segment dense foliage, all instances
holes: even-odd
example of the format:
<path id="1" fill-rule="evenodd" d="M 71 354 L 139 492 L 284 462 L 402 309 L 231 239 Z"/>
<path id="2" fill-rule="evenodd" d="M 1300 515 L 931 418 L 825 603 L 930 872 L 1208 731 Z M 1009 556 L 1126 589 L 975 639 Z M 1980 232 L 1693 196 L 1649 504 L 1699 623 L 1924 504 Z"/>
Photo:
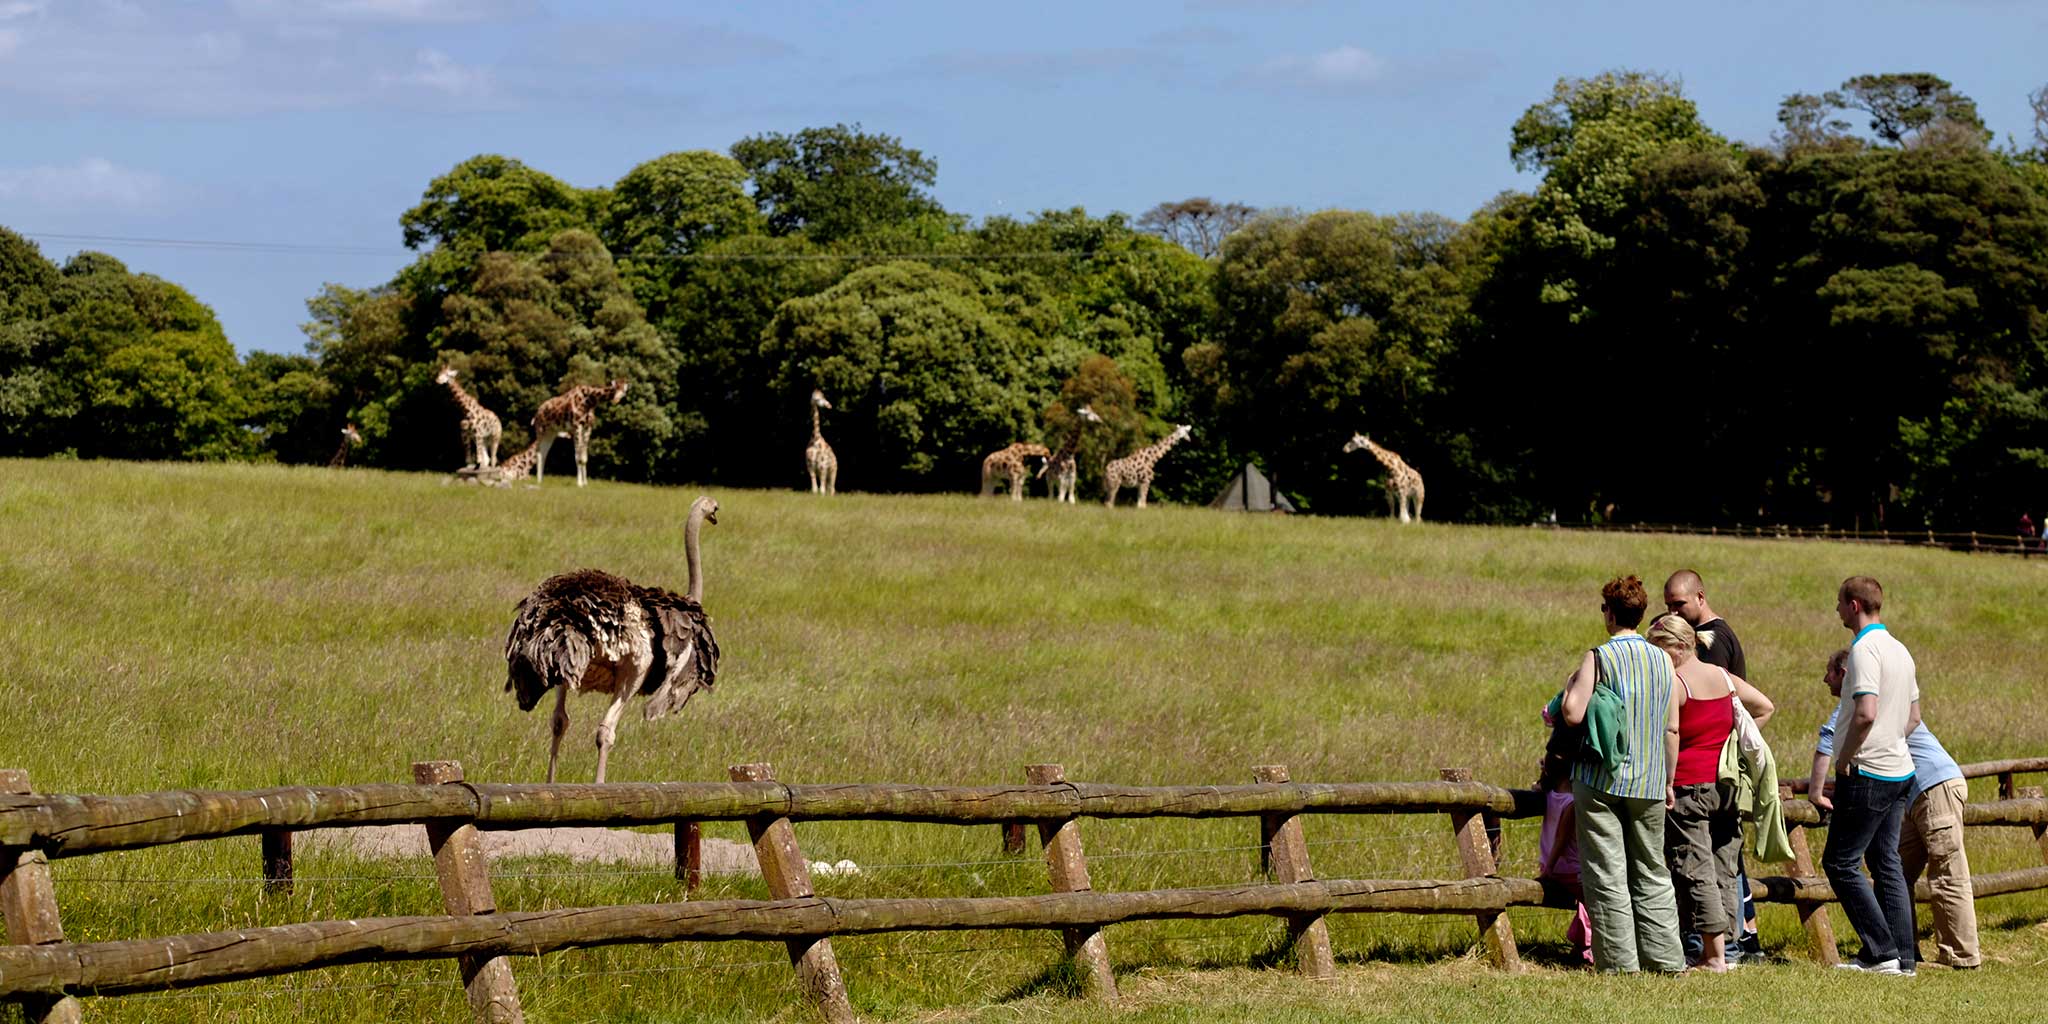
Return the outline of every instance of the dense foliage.
<path id="1" fill-rule="evenodd" d="M 0 228 L 0 454 L 324 462 L 349 422 L 367 439 L 356 463 L 425 470 L 458 466 L 457 406 L 433 378 L 446 365 L 504 421 L 506 452 L 527 443 L 534 409 L 567 386 L 625 377 L 636 385 L 595 432 L 592 471 L 628 479 L 797 486 L 814 386 L 835 403 L 824 419 L 850 490 L 970 490 L 983 454 L 1016 440 L 1065 441 L 1085 403 L 1107 421 L 1082 433 L 1083 488 L 1093 487 L 1102 463 L 1189 421 L 1198 431 L 1163 467 L 1155 494 L 1204 501 L 1245 460 L 1257 460 L 1311 512 L 1377 511 L 1379 465 L 1339 449 L 1359 430 L 1404 455 L 1430 482 L 1430 518 L 1813 523 L 2000 529 L 2048 497 L 2048 90 L 2036 95 L 2032 147 L 1995 146 L 1972 101 L 1934 74 L 1873 74 L 1785 99 L 1771 147 L 1742 146 L 1714 132 L 1673 80 L 1626 70 L 1561 82 L 1509 128 L 1509 159 L 1543 178 L 1531 193 L 1503 193 L 1461 222 L 1432 213 L 1265 211 L 1203 197 L 1159 204 L 1137 220 L 1070 209 L 971 223 L 933 199 L 938 161 L 895 138 L 846 125 L 749 136 L 722 153 L 668 153 L 636 166 L 608 188 L 581 189 L 503 155 L 478 155 L 434 179 L 399 224 L 417 259 L 386 284 L 333 285 L 308 300 L 307 353 L 237 356 L 209 310 L 181 289 L 88 251 L 57 267 L 27 241 Z"/>

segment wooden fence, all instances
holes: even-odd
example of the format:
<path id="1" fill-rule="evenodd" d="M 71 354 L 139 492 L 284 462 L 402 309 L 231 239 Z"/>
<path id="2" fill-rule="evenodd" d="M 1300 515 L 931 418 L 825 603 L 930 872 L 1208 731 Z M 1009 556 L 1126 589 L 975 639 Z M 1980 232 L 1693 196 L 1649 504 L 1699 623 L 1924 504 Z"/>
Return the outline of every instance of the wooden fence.
<path id="1" fill-rule="evenodd" d="M 33 794 L 24 772 L 0 772 L 0 904 L 11 945 L 0 946 L 0 999 L 20 1003 L 30 1021 L 77 1021 L 78 996 L 150 992 L 366 962 L 454 959 L 477 1021 L 523 1021 L 509 958 L 598 945 L 733 940 L 783 941 L 810 999 L 831 1022 L 854 1019 L 831 944 L 831 936 L 931 930 L 1057 929 L 1090 998 L 1115 1000 L 1104 929 L 1122 921 L 1274 916 L 1299 971 L 1320 978 L 1334 971 L 1326 916 L 1354 912 L 1473 915 L 1488 961 L 1511 970 L 1521 964 L 1506 911 L 1513 907 L 1570 907 L 1570 897 L 1535 880 L 1498 876 L 1502 819 L 1541 816 L 1542 794 L 1475 783 L 1466 769 L 1445 769 L 1439 782 L 1294 784 L 1283 766 L 1258 766 L 1249 785 L 1129 787 L 1067 782 L 1059 765 L 1031 765 L 1021 786 L 799 785 L 777 782 L 766 764 L 735 766 L 729 783 L 489 784 L 466 782 L 454 761 L 415 764 L 415 784 L 103 796 Z M 47 860 L 189 841 L 260 835 L 265 886 L 290 885 L 290 833 L 311 828 L 424 823 L 444 896 L 444 914 L 328 921 L 136 940 L 72 943 L 64 939 Z M 478 831 L 570 825 L 674 825 L 679 878 L 688 874 L 697 822 L 744 821 L 772 898 L 497 913 Z M 815 896 L 796 837 L 795 821 L 874 820 L 1002 826 L 1004 848 L 1016 848 L 1020 822 L 1037 826 L 1053 891 L 1034 896 L 840 900 Z M 1258 819 L 1266 877 L 1239 885 L 1113 893 L 1092 891 L 1079 823 L 1080 818 L 1249 817 Z M 1446 814 L 1466 877 L 1440 880 L 1318 880 L 1310 864 L 1304 814 Z M 1999 777 L 1999 800 L 1966 806 L 1966 825 L 2031 827 L 2045 866 L 1975 876 L 1978 897 L 2048 888 L 2048 804 L 2039 787 L 2014 787 L 2014 775 L 2048 772 L 2048 757 L 1965 765 L 1966 777 Z M 1788 798 L 1796 875 L 1751 879 L 1759 900 L 1795 904 L 1822 962 L 1837 957 L 1825 907 L 1835 896 L 1812 866 L 1804 827 L 1819 820 L 1810 803 Z"/>
<path id="2" fill-rule="evenodd" d="M 1862 544 L 1933 547 L 1960 552 L 2005 554 L 2025 557 L 2048 556 L 2048 546 L 2041 537 L 2026 538 L 2015 532 L 1864 529 L 1770 524 L 1703 525 L 1662 523 L 1624 523 L 1602 524 L 1568 523 L 1537 523 L 1539 527 L 1592 532 L 1685 535 L 1756 539 L 1831 541 Z"/>

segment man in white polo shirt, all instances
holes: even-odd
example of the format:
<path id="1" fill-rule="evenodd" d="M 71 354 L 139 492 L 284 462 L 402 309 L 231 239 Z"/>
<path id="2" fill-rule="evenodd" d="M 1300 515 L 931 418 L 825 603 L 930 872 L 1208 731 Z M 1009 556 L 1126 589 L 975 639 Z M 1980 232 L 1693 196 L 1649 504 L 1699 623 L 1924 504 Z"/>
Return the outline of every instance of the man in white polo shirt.
<path id="1" fill-rule="evenodd" d="M 1883 974 L 1910 974 L 1913 936 L 1913 905 L 1899 854 L 1900 827 L 1913 789 L 1915 767 L 1905 739 L 1918 724 L 1919 689 L 1913 657 L 1880 621 L 1883 591 L 1876 579 L 1860 576 L 1846 579 L 1839 588 L 1837 610 L 1843 625 L 1855 633 L 1846 677 L 1832 725 L 1835 739 L 1833 817 L 1823 858 L 1824 871 L 1864 947 L 1860 955 L 1837 966 Z M 1825 795 L 1809 794 L 1817 806 L 1829 806 Z M 1871 871 L 1867 881 L 1859 867 L 1864 863 Z"/>

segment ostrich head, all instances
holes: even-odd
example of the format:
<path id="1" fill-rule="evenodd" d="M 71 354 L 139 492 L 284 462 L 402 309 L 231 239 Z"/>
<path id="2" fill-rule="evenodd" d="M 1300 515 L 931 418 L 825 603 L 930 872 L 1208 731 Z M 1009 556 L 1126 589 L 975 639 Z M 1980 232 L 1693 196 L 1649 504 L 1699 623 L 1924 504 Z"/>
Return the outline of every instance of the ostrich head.
<path id="1" fill-rule="evenodd" d="M 444 365 L 439 372 L 434 383 L 444 385 L 456 379 L 458 371 L 451 366 Z"/>
<path id="2" fill-rule="evenodd" d="M 615 405 L 622 400 L 629 386 L 629 381 L 622 379 L 614 379 L 609 382 L 607 389 L 610 395 L 610 402 Z"/>
<path id="3" fill-rule="evenodd" d="M 1372 443 L 1364 433 L 1354 433 L 1350 440 L 1344 445 L 1342 451 L 1346 454 L 1371 447 Z"/>
<path id="4" fill-rule="evenodd" d="M 820 389 L 814 388 L 810 401 L 814 406 L 825 409 L 829 409 L 833 408 L 832 404 L 828 401 Z"/>

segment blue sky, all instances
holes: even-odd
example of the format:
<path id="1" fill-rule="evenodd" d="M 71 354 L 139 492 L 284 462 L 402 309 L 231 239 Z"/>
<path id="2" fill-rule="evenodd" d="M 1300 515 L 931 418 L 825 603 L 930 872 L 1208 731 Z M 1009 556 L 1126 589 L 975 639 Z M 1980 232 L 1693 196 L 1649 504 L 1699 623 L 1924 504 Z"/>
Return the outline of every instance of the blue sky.
<path id="1" fill-rule="evenodd" d="M 1859 72 L 1933 70 L 1973 97 L 1999 139 L 2031 133 L 2026 92 L 2048 83 L 2048 5 L 2021 2 L 1529 3 L 1347 3 L 1300 0 L 974 4 L 935 2 L 567 3 L 525 0 L 0 0 L 0 224 L 35 236 L 52 258 L 95 247 L 186 286 L 216 309 L 238 348 L 301 351 L 305 300 L 325 282 L 376 285 L 407 261 L 396 220 L 434 176 L 475 153 L 502 152 L 582 186 L 608 185 L 637 163 L 676 149 L 725 149 L 744 135 L 845 122 L 898 136 L 939 161 L 938 197 L 948 209 L 978 217 L 1078 206 L 1100 214 L 1198 195 L 1265 206 L 1436 211 L 1461 218 L 1500 190 L 1532 186 L 1507 160 L 1509 125 L 1560 78 L 1631 66 L 1679 77 L 1711 126 L 1737 140 L 1767 141 L 1784 94 L 1822 91 Z M 232 249 L 86 242 L 84 235 L 258 243 Z"/>

